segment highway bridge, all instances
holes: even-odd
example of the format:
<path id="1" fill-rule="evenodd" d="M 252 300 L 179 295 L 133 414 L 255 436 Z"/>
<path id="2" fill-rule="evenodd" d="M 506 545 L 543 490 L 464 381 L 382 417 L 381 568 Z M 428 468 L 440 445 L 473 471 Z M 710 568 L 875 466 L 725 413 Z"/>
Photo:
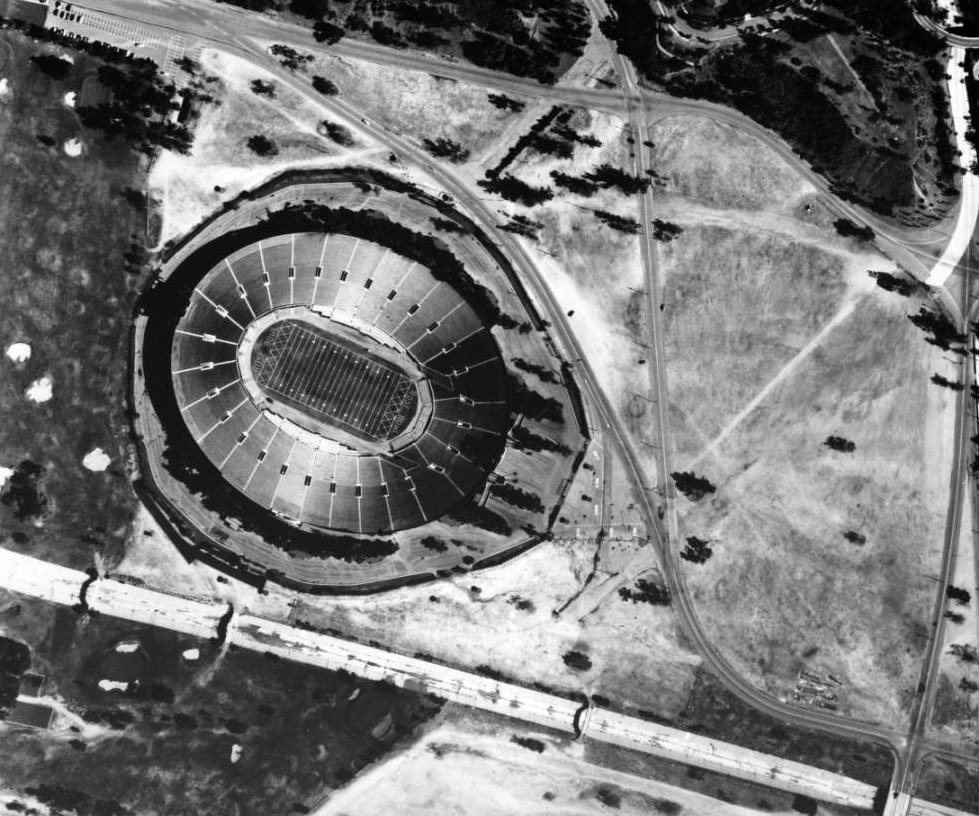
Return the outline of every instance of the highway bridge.
<path id="1" fill-rule="evenodd" d="M 809 797 L 857 808 L 872 809 L 877 793 L 876 787 L 838 774 L 644 720 L 568 698 L 340 638 L 244 613 L 229 616 L 227 607 L 205 599 L 196 600 L 66 568 L 0 548 L 0 585 L 11 591 L 63 605 L 80 606 L 99 613 L 165 628 L 199 637 L 219 638 L 223 629 L 225 641 L 240 647 L 331 670 L 343 670 L 371 680 L 382 681 L 454 702 L 560 731 L 573 737 L 604 742 Z"/>

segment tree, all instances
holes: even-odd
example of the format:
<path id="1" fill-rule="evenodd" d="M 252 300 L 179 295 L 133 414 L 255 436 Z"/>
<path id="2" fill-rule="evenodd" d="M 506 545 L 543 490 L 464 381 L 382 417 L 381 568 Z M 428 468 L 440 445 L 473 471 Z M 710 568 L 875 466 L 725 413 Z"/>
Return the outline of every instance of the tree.
<path id="1" fill-rule="evenodd" d="M 834 221 L 834 226 L 840 235 L 846 237 L 852 237 L 863 242 L 873 241 L 875 237 L 873 229 L 868 226 L 861 227 L 857 224 L 849 219 L 845 218 L 841 218 Z"/>
<path id="2" fill-rule="evenodd" d="M 947 610 L 943 615 L 944 618 L 956 624 L 962 624 L 965 620 L 965 616 L 960 613 L 954 612 L 951 610 Z"/>
<path id="3" fill-rule="evenodd" d="M 551 177 L 557 185 L 566 189 L 572 193 L 586 197 L 590 197 L 597 192 L 598 186 L 594 183 L 585 179 L 572 176 L 557 170 L 552 170 L 550 173 Z"/>
<path id="4" fill-rule="evenodd" d="M 283 44 L 273 44 L 270 48 L 270 52 L 275 56 L 279 57 L 280 63 L 286 68 L 291 71 L 295 71 L 301 68 L 305 64 L 313 60 L 312 54 L 302 54 L 291 47 Z"/>
<path id="5" fill-rule="evenodd" d="M 716 492 L 716 487 L 705 478 L 697 476 L 694 472 L 673 472 L 671 475 L 677 489 L 693 501 L 697 501 L 701 499 L 705 496 Z"/>
<path id="6" fill-rule="evenodd" d="M 918 282 L 909 276 L 896 276 L 886 272 L 874 271 L 870 270 L 867 275 L 874 278 L 878 286 L 886 291 L 894 292 L 902 296 L 908 297 L 916 291 L 920 285 Z"/>
<path id="7" fill-rule="evenodd" d="M 686 545 L 684 549 L 680 554 L 681 558 L 696 564 L 703 564 L 712 556 L 713 550 L 709 546 L 707 541 L 694 537 L 688 537 L 686 540 Z"/>
<path id="8" fill-rule="evenodd" d="M 337 43 L 345 36 L 346 32 L 343 28 L 334 24 L 324 21 L 318 21 L 313 28 L 313 33 L 315 41 L 331 45 Z"/>
<path id="9" fill-rule="evenodd" d="M 488 99 L 496 108 L 513 112 L 521 112 L 525 107 L 526 103 L 522 101 L 509 97 L 503 94 L 489 94 Z"/>
<path id="10" fill-rule="evenodd" d="M 969 664 L 976 663 L 979 658 L 975 647 L 969 644 L 951 644 L 949 647 L 949 653 L 957 657 L 961 662 Z"/>
<path id="11" fill-rule="evenodd" d="M 959 606 L 966 606 L 970 603 L 971 597 L 970 593 L 965 589 L 949 584 L 946 590 L 947 597 L 951 600 L 955 601 Z"/>
<path id="12" fill-rule="evenodd" d="M 936 373 L 932 375 L 931 380 L 934 384 L 948 388 L 954 391 L 962 391 L 965 387 L 963 383 L 956 382 L 949 380 L 943 376 Z"/>
<path id="13" fill-rule="evenodd" d="M 965 677 L 963 677 L 960 682 L 959 687 L 960 690 L 968 694 L 972 694 L 979 690 L 979 684 Z"/>
<path id="14" fill-rule="evenodd" d="M 849 542 L 859 545 L 865 544 L 867 540 L 866 536 L 856 531 L 848 530 L 842 534 Z"/>
<path id="15" fill-rule="evenodd" d="M 319 125 L 318 130 L 324 135 L 339 145 L 348 147 L 354 145 L 354 139 L 350 131 L 342 125 L 328 120 L 322 120 Z"/>
<path id="16" fill-rule="evenodd" d="M 538 495 L 506 483 L 494 484 L 491 490 L 492 494 L 506 503 L 525 511 L 537 513 L 543 513 L 545 508 Z"/>
<path id="17" fill-rule="evenodd" d="M 570 668 L 577 671 L 586 671 L 592 668 L 592 662 L 587 655 L 578 651 L 572 650 L 563 654 L 562 658 L 565 664 Z"/>
<path id="18" fill-rule="evenodd" d="M 835 451 L 847 453 L 852 453 L 855 449 L 855 443 L 845 438 L 838 436 L 832 435 L 827 437 L 823 444 Z"/>
<path id="19" fill-rule="evenodd" d="M 650 580 L 639 578 L 634 589 L 624 587 L 619 589 L 619 595 L 622 599 L 637 603 L 647 603 L 651 605 L 669 605 L 671 601 L 669 590 L 665 587 L 661 586 Z"/>
<path id="20" fill-rule="evenodd" d="M 478 185 L 489 192 L 498 194 L 506 200 L 518 202 L 528 207 L 536 206 L 549 200 L 553 197 L 553 192 L 548 188 L 532 186 L 511 175 L 507 174 L 493 179 L 486 179 L 478 181 Z"/>
<path id="21" fill-rule="evenodd" d="M 637 234 L 640 230 L 640 224 L 636 219 L 602 210 L 595 210 L 594 213 L 601 222 L 614 229 L 629 234 Z"/>
<path id="22" fill-rule="evenodd" d="M 247 140 L 246 144 L 248 148 L 258 155 L 264 157 L 275 157 L 279 152 L 279 148 L 272 140 L 263 135 L 253 135 Z"/>
<path id="23" fill-rule="evenodd" d="M 654 229 L 653 234 L 654 239 L 666 242 L 670 242 L 683 233 L 683 228 L 677 225 L 657 218 L 651 221 Z"/>
<path id="24" fill-rule="evenodd" d="M 30 60 L 45 74 L 53 79 L 60 81 L 66 78 L 72 69 L 72 63 L 55 55 L 47 54 L 31 56 Z"/>
<path id="25" fill-rule="evenodd" d="M 440 553 L 448 551 L 448 546 L 444 541 L 433 536 L 426 536 L 421 541 L 421 546 L 429 550 Z"/>
<path id="26" fill-rule="evenodd" d="M 470 155 L 470 151 L 458 143 L 450 139 L 444 137 L 440 137 L 433 140 L 427 138 L 423 140 L 423 144 L 426 150 L 434 156 L 438 158 L 447 158 L 454 163 L 460 163 L 465 161 Z"/>
<path id="27" fill-rule="evenodd" d="M 316 75 L 312 77 L 312 85 L 315 90 L 323 95 L 334 96 L 339 93 L 339 88 L 334 82 L 324 77 Z"/>
<path id="28" fill-rule="evenodd" d="M 272 82 L 259 79 L 255 79 L 250 83 L 250 87 L 253 93 L 257 95 L 264 95 L 274 99 L 275 95 L 275 84 Z"/>
<path id="29" fill-rule="evenodd" d="M 318 20 L 325 16 L 331 9 L 331 4 L 332 0 L 290 0 L 289 9 L 294 13 L 314 20 Z"/>
<path id="30" fill-rule="evenodd" d="M 193 76 L 197 74 L 201 67 L 199 63 L 193 59 L 185 55 L 175 60 L 175 65 L 180 69 Z"/>

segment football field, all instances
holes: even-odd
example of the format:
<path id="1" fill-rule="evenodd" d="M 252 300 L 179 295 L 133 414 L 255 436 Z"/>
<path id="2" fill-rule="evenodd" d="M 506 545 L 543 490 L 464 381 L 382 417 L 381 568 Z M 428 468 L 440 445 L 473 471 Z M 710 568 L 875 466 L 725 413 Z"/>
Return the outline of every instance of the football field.
<path id="1" fill-rule="evenodd" d="M 270 328 L 252 360 L 256 382 L 270 394 L 316 418 L 335 425 L 367 439 L 384 440 L 401 432 L 414 414 L 417 396 L 413 383 L 393 367 L 366 354 L 359 354 L 315 328 L 296 321 L 285 321 Z"/>

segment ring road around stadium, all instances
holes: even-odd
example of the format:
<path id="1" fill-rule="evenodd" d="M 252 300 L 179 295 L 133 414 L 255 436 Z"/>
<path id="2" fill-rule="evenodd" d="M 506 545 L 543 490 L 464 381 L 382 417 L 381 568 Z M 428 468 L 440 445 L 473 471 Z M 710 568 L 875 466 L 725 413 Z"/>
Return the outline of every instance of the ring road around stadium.
<path id="1" fill-rule="evenodd" d="M 134 320 L 131 413 L 141 468 L 136 491 L 183 553 L 260 584 L 269 578 L 304 592 L 364 592 L 498 562 L 532 545 L 554 524 L 588 443 L 584 409 L 569 371 L 515 273 L 493 241 L 450 202 L 370 170 L 288 173 L 241 197 L 166 252 L 159 275 L 147 287 Z"/>
<path id="2" fill-rule="evenodd" d="M 383 534 L 431 522 L 481 486 L 501 454 L 509 422 L 505 369 L 495 340 L 467 303 L 448 284 L 435 280 L 427 269 L 378 244 L 341 234 L 292 233 L 254 242 L 223 259 L 202 277 L 175 332 L 172 353 L 173 385 L 183 417 L 195 441 L 226 480 L 258 505 L 287 520 L 319 528 L 363 534 Z"/>

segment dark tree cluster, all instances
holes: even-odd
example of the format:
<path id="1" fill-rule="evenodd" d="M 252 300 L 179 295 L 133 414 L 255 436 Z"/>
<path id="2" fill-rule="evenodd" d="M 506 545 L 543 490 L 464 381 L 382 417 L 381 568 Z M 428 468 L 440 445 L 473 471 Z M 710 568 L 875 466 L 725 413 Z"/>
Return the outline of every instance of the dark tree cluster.
<path id="1" fill-rule="evenodd" d="M 948 651 L 962 662 L 969 664 L 973 664 L 979 661 L 979 656 L 975 647 L 970 644 L 951 644 Z"/>
<path id="2" fill-rule="evenodd" d="M 438 158 L 446 158 L 455 163 L 461 163 L 467 160 L 471 152 L 455 141 L 444 137 L 439 137 L 434 139 L 425 138 L 423 141 L 424 148 L 432 155 Z"/>
<path id="3" fill-rule="evenodd" d="M 79 816 L 128 816 L 128 810 L 116 801 L 96 798 L 82 791 L 62 785 L 42 784 L 36 787 L 27 787 L 25 792 L 51 808 L 52 812 L 73 812 Z"/>
<path id="4" fill-rule="evenodd" d="M 0 635 L 0 721 L 5 720 L 10 712 L 16 704 L 20 689 L 20 677 L 30 668 L 31 662 L 30 651 L 27 645 L 15 640 Z"/>
<path id="5" fill-rule="evenodd" d="M 707 541 L 692 536 L 686 538 L 686 544 L 684 548 L 680 553 L 681 558 L 696 564 L 703 564 L 712 556 L 713 552 Z"/>
<path id="6" fill-rule="evenodd" d="M 502 536 L 508 536 L 512 534 L 512 529 L 503 517 L 485 506 L 480 506 L 473 500 L 469 500 L 458 505 L 448 512 L 446 518 L 460 523 L 474 526 Z"/>
<path id="7" fill-rule="evenodd" d="M 628 234 L 637 234 L 640 230 L 640 224 L 636 219 L 629 217 L 602 210 L 595 210 L 594 213 L 601 222 L 615 230 Z"/>
<path id="8" fill-rule="evenodd" d="M 111 94 L 111 101 L 78 109 L 78 115 L 84 126 L 102 131 L 108 140 L 120 135 L 144 154 L 151 155 L 159 148 L 185 153 L 189 152 L 193 139 L 187 127 L 170 120 L 169 114 L 179 107 L 174 104 L 175 86 L 165 82 L 152 61 L 144 60 L 122 67 L 115 65 L 104 65 L 98 69 L 98 80 Z"/>
<path id="9" fill-rule="evenodd" d="M 557 186 L 565 188 L 573 194 L 580 195 L 584 197 L 591 197 L 597 192 L 598 187 L 595 183 L 579 177 L 569 175 L 560 171 L 554 170 L 549 174 Z"/>
<path id="10" fill-rule="evenodd" d="M 668 589 L 648 579 L 639 578 L 634 588 L 623 587 L 619 589 L 619 595 L 622 599 L 636 603 L 646 603 L 652 605 L 670 605 L 671 597 Z"/>
<path id="11" fill-rule="evenodd" d="M 944 387 L 954 391 L 962 391 L 965 387 L 964 383 L 952 381 L 937 373 L 934 373 L 931 378 L 931 382 L 942 387 Z"/>
<path id="12" fill-rule="evenodd" d="M 861 546 L 865 544 L 867 540 L 866 536 L 854 530 L 849 530 L 843 533 L 844 538 L 851 543 Z"/>
<path id="13" fill-rule="evenodd" d="M 672 472 L 671 477 L 674 481 L 677 490 L 684 494 L 692 501 L 697 501 L 708 495 L 716 492 L 716 488 L 708 479 L 698 476 L 692 472 Z"/>
<path id="14" fill-rule="evenodd" d="M 542 187 L 535 187 L 511 175 L 507 174 L 498 177 L 480 180 L 477 184 L 488 192 L 497 194 L 507 200 L 517 202 L 528 207 L 536 206 L 549 200 L 553 197 L 553 193 L 550 189 Z"/>
<path id="15" fill-rule="evenodd" d="M 571 450 L 568 446 L 533 432 L 521 425 L 513 428 L 510 432 L 516 449 L 520 450 L 524 449 L 537 452 L 544 451 L 558 453 L 562 455 L 570 455 Z"/>
<path id="16" fill-rule="evenodd" d="M 876 271 L 868 271 L 868 273 L 876 282 L 878 286 L 886 291 L 890 291 L 903 296 L 907 297 L 913 294 L 920 288 L 921 284 L 909 276 L 897 276 L 886 272 Z"/>
<path id="17" fill-rule="evenodd" d="M 279 149 L 275 142 L 265 136 L 260 134 L 256 134 L 248 138 L 246 142 L 246 146 L 257 155 L 263 157 L 274 157 L 279 153 Z"/>
<path id="18" fill-rule="evenodd" d="M 576 650 L 571 650 L 562 655 L 563 662 L 570 668 L 577 671 L 586 671 L 592 668 L 592 661 L 588 655 Z"/>
<path id="19" fill-rule="evenodd" d="M 530 419 L 550 421 L 561 424 L 564 420 L 563 406 L 558 400 L 541 394 L 528 386 L 518 377 L 511 375 L 509 379 L 512 409 L 514 413 L 522 414 Z"/>
<path id="20" fill-rule="evenodd" d="M 332 23 L 322 20 L 315 23 L 313 27 L 313 31 L 314 39 L 318 42 L 330 45 L 337 43 L 345 36 L 346 32 L 343 28 Z"/>
<path id="21" fill-rule="evenodd" d="M 322 76 L 314 75 L 312 78 L 312 85 L 315 91 L 327 96 L 336 96 L 339 92 L 339 88 L 334 82 Z"/>
<path id="22" fill-rule="evenodd" d="M 72 69 L 72 63 L 67 60 L 51 54 L 41 54 L 30 57 L 30 61 L 36 65 L 42 72 L 53 79 L 60 81 L 66 78 Z"/>
<path id="23" fill-rule="evenodd" d="M 627 195 L 633 195 L 645 192 L 650 187 L 651 179 L 633 175 L 621 169 L 608 164 L 604 164 L 585 174 L 584 178 L 604 189 L 615 188 Z"/>
<path id="24" fill-rule="evenodd" d="M 279 59 L 280 64 L 289 70 L 294 72 L 300 69 L 315 58 L 310 54 L 304 54 L 289 46 L 282 44 L 273 44 L 270 48 L 270 52 Z"/>
<path id="25" fill-rule="evenodd" d="M 856 446 L 854 442 L 845 438 L 838 436 L 832 435 L 827 437 L 823 444 L 833 450 L 846 453 L 851 453 L 855 450 Z"/>
<path id="26" fill-rule="evenodd" d="M 538 495 L 522 489 L 508 483 L 497 483 L 491 487 L 492 494 L 504 502 L 527 512 L 540 513 L 544 512 L 545 508 Z"/>
<path id="27" fill-rule="evenodd" d="M 949 584 L 946 590 L 947 597 L 951 600 L 955 601 L 958 605 L 966 606 L 970 603 L 971 597 L 970 593 L 965 589 Z"/>
<path id="28" fill-rule="evenodd" d="M 462 226 L 455 221 L 451 219 L 436 217 L 432 217 L 431 220 L 432 225 L 437 231 L 451 233 L 459 233 L 463 232 Z"/>
<path id="29" fill-rule="evenodd" d="M 665 242 L 671 242 L 676 238 L 683 233 L 683 228 L 678 225 L 657 218 L 652 221 L 654 239 Z"/>
<path id="30" fill-rule="evenodd" d="M 927 338 L 928 342 L 945 350 L 949 350 L 953 344 L 961 344 L 966 342 L 966 337 L 956 329 L 955 325 L 941 312 L 934 312 L 922 306 L 917 314 L 908 316 L 914 325 L 931 336 Z"/>
<path id="31" fill-rule="evenodd" d="M 329 120 L 322 120 L 319 124 L 318 131 L 332 141 L 342 146 L 348 147 L 353 145 L 355 141 L 353 136 L 349 129 L 343 125 Z"/>
<path id="32" fill-rule="evenodd" d="M 514 367 L 524 372 L 533 374 L 538 377 L 541 381 L 552 384 L 556 384 L 560 383 L 560 379 L 557 374 L 550 369 L 535 363 L 530 362 L 522 358 L 513 358 L 512 363 Z"/>
<path id="33" fill-rule="evenodd" d="M 524 215 L 521 214 L 511 215 L 508 222 L 499 226 L 500 230 L 523 236 L 533 240 L 538 240 L 538 232 L 543 226 L 542 222 L 535 221 Z"/>
<path id="34" fill-rule="evenodd" d="M 851 237 L 864 242 L 869 242 L 874 240 L 875 236 L 873 229 L 868 226 L 861 227 L 850 219 L 844 218 L 840 218 L 834 221 L 834 226 L 838 234 L 845 237 Z"/>
<path id="35" fill-rule="evenodd" d="M 7 488 L 0 499 L 4 506 L 13 507 L 14 517 L 21 521 L 32 521 L 43 517 L 48 507 L 48 500 L 43 490 L 43 478 L 46 471 L 44 467 L 29 460 L 23 460 L 15 468 L 7 483 Z"/>
<path id="36" fill-rule="evenodd" d="M 260 79 L 253 79 L 250 84 L 250 88 L 254 94 L 266 96 L 270 98 L 274 98 L 276 94 L 275 84 L 273 82 Z"/>
<path id="37" fill-rule="evenodd" d="M 443 540 L 432 536 L 425 536 L 420 542 L 421 546 L 427 549 L 436 552 L 443 553 L 449 550 L 447 543 Z"/>
<path id="38" fill-rule="evenodd" d="M 542 741 L 532 738 L 515 735 L 511 737 L 511 742 L 529 750 L 539 753 L 543 753 L 546 747 Z"/>
<path id="39" fill-rule="evenodd" d="M 514 112 L 521 112 L 526 106 L 525 102 L 507 96 L 503 94 L 488 94 L 488 101 L 499 109 Z"/>

